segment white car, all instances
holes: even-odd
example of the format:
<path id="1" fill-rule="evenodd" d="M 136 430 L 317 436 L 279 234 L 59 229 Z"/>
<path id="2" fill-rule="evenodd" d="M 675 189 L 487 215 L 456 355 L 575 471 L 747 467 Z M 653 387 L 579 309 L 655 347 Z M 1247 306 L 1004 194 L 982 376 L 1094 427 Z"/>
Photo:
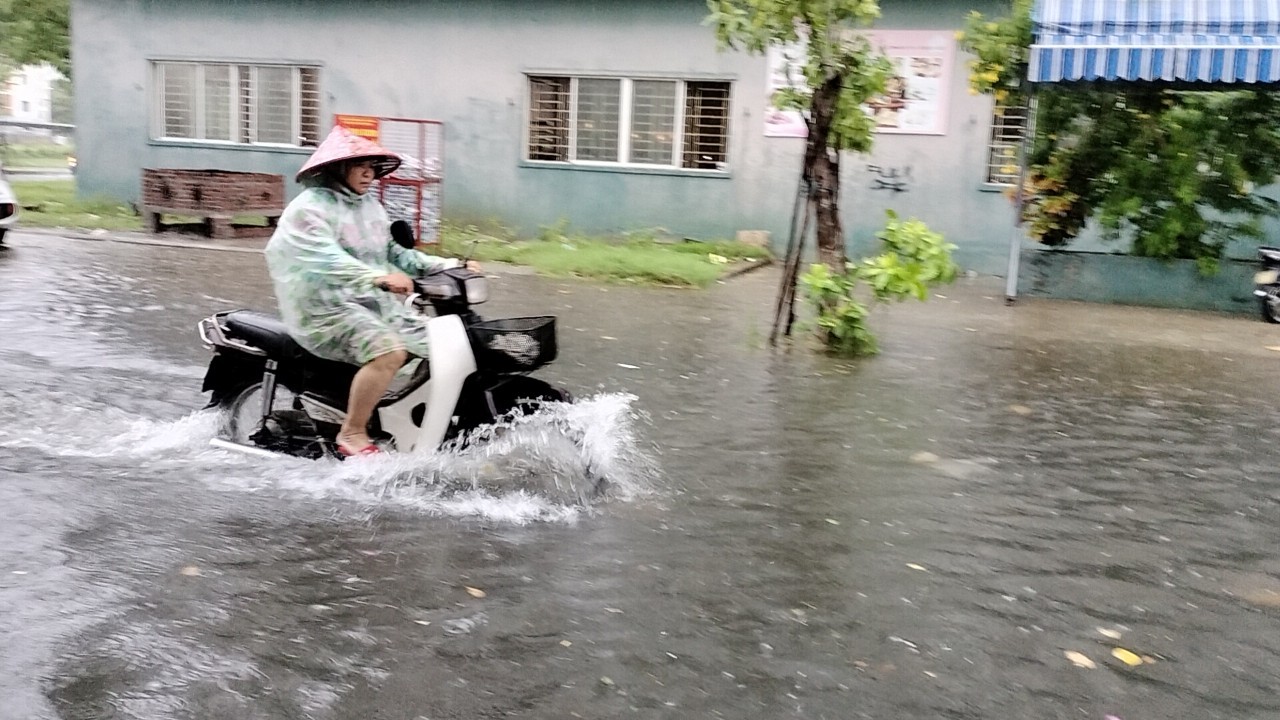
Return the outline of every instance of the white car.
<path id="1" fill-rule="evenodd" d="M 0 243 L 3 243 L 4 237 L 8 230 L 17 225 L 19 206 L 17 198 L 9 184 L 5 181 L 2 168 L 0 170 Z"/>

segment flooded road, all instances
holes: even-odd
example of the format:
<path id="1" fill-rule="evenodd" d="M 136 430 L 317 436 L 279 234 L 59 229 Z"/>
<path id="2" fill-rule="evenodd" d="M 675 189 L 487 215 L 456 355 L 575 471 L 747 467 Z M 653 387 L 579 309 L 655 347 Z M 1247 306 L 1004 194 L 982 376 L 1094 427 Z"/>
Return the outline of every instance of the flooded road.
<path id="1" fill-rule="evenodd" d="M 194 321 L 218 308 L 272 308 L 261 256 L 15 235 L 0 265 L 0 718 L 807 718 L 1280 719 L 1280 475 L 1276 472 L 1279 330 L 1248 318 L 1039 302 L 1004 308 L 997 283 L 963 282 L 929 304 L 894 307 L 879 320 L 883 355 L 860 364 L 765 348 L 775 277 L 756 273 L 705 292 L 602 286 L 502 272 L 484 315 L 559 315 L 561 359 L 541 373 L 582 397 L 577 421 L 600 431 L 591 452 L 617 479 L 611 496 L 586 508 L 518 475 L 573 469 L 511 448 L 484 458 L 434 457 L 346 465 L 246 459 L 206 448 L 213 427 L 198 389 L 207 352 L 195 341 Z"/>

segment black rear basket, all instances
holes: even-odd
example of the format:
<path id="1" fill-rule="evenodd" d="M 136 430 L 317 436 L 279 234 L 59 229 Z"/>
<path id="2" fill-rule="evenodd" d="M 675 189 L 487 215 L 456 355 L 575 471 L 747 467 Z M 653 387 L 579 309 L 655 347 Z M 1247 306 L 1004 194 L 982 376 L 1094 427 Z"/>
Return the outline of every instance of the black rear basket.
<path id="1" fill-rule="evenodd" d="M 479 370 L 499 373 L 527 372 L 551 362 L 558 356 L 554 315 L 531 317 L 499 319 L 479 322 L 470 326 L 468 330 Z"/>

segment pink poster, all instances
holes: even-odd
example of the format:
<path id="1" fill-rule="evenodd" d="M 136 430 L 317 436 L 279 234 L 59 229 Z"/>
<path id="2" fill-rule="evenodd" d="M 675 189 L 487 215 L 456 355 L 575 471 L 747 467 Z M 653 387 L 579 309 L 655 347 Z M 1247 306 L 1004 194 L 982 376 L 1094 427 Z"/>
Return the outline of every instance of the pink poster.
<path id="1" fill-rule="evenodd" d="M 954 31 L 919 31 L 881 30 L 865 32 L 873 47 L 891 59 L 895 69 L 887 81 L 885 93 L 866 104 L 867 113 L 875 120 L 876 131 L 881 133 L 946 135 L 947 131 L 948 94 L 955 51 Z"/>

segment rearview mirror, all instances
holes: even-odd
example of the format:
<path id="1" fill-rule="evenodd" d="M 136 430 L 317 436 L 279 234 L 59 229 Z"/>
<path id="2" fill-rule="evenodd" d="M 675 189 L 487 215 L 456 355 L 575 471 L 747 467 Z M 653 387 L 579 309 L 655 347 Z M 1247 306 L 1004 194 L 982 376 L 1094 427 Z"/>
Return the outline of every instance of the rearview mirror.
<path id="1" fill-rule="evenodd" d="M 412 229 L 409 223 L 403 220 L 396 220 L 390 224 L 390 231 L 392 239 L 395 243 L 407 249 L 415 249 L 416 243 Z"/>

